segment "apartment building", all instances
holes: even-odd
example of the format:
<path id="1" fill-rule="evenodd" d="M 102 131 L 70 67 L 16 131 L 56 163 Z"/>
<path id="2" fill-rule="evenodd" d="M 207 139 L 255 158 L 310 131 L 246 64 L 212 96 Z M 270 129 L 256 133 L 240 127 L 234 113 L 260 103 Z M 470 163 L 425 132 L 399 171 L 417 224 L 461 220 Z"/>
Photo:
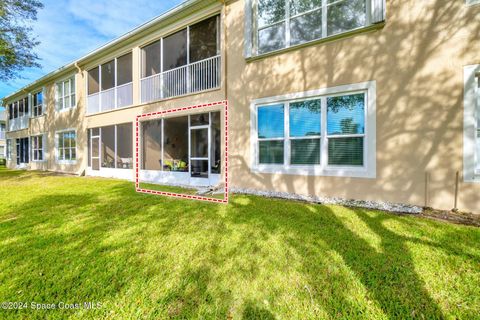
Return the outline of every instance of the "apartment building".
<path id="1" fill-rule="evenodd" d="M 480 7 L 475 0 L 424 0 L 337 0 L 234 0 L 230 1 L 190 0 L 3 99 L 8 113 L 7 138 L 8 167 L 64 172 L 133 180 L 135 165 L 135 117 L 141 114 L 225 100 L 229 102 L 228 147 L 230 184 L 233 189 L 252 192 L 271 191 L 328 197 L 402 203 L 450 210 L 456 204 L 459 209 L 480 212 L 480 40 Z M 189 111 L 140 123 L 139 169 L 142 180 L 165 184 L 213 185 L 221 183 L 225 168 L 223 107 L 213 106 L 199 112 Z"/>
<path id="2" fill-rule="evenodd" d="M 6 114 L 4 109 L 3 111 L 1 107 L 0 110 L 0 158 L 3 162 L 6 157 L 6 142 L 5 138 L 6 134 Z"/>

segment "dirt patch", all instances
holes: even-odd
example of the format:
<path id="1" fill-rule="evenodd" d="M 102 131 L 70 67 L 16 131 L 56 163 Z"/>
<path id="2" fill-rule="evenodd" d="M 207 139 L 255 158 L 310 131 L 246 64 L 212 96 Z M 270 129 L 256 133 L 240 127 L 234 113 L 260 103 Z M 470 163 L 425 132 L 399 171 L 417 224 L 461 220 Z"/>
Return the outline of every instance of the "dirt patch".
<path id="1" fill-rule="evenodd" d="M 417 215 L 419 216 L 431 219 L 438 220 L 447 221 L 452 223 L 480 227 L 480 215 L 476 215 L 472 213 L 464 212 L 456 211 L 458 212 L 452 211 L 448 211 L 438 210 L 427 208 L 421 213 Z"/>

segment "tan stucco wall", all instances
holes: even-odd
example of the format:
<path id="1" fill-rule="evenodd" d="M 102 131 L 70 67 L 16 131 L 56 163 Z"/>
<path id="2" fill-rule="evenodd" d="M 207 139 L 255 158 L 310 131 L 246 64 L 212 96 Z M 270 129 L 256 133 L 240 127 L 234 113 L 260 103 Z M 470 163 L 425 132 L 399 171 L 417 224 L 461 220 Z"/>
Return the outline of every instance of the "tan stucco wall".
<path id="1" fill-rule="evenodd" d="M 41 117 L 31 118 L 27 129 L 7 133 L 7 138 L 12 140 L 12 155 L 11 160 L 7 161 L 7 166 L 11 168 L 16 168 L 16 153 L 15 138 L 21 138 L 44 134 L 46 138 L 45 141 L 45 150 L 44 161 L 38 162 L 31 161 L 31 151 L 29 155 L 30 161 L 25 168 L 33 170 L 45 170 L 76 174 L 80 174 L 85 168 L 87 159 L 83 150 L 87 140 L 84 117 L 85 112 L 84 105 L 84 89 L 82 77 L 79 73 L 70 72 L 45 85 L 45 94 L 44 113 Z M 77 137 L 77 159 L 75 164 L 61 164 L 56 160 L 55 147 L 56 132 L 61 130 L 72 129 L 76 131 Z M 75 73 L 76 81 L 76 107 L 63 112 L 59 112 L 55 110 L 55 82 L 67 78 Z M 42 90 L 41 87 L 31 92 Z"/>
<path id="2" fill-rule="evenodd" d="M 244 57 L 244 0 L 227 1 L 226 9 L 218 3 L 168 26 L 153 30 L 80 65 L 82 72 L 77 74 L 77 107 L 68 112 L 60 113 L 54 111 L 53 99 L 54 93 L 53 82 L 48 85 L 48 109 L 45 119 L 32 120 L 29 131 L 12 133 L 9 137 L 47 132 L 49 153 L 46 164 L 30 167 L 79 173 L 87 166 L 87 128 L 91 128 L 134 121 L 137 114 L 229 99 L 229 144 L 231 187 L 279 191 L 310 195 L 386 201 L 419 205 L 425 205 L 425 175 L 429 175 L 427 205 L 442 209 L 451 209 L 454 204 L 455 173 L 463 170 L 463 66 L 480 63 L 480 6 L 467 7 L 462 0 L 446 2 L 442 0 L 387 0 L 387 14 L 385 27 L 338 40 L 314 44 L 258 59 L 246 61 Z M 377 86 L 376 123 L 376 179 L 253 173 L 250 169 L 250 102 L 255 99 L 361 82 L 375 81 Z M 140 46 L 203 16 L 222 10 L 222 89 L 143 105 L 139 105 Z M 85 116 L 85 88 L 86 70 L 130 50 L 133 52 L 134 107 L 89 116 Z M 77 128 L 77 165 L 59 166 L 54 160 L 54 131 L 67 128 Z M 461 183 L 459 189 L 458 208 L 480 213 L 480 183 Z"/>
<path id="3" fill-rule="evenodd" d="M 480 7 L 466 7 L 463 1 L 423 0 L 387 0 L 387 18 L 385 27 L 381 30 L 357 35 L 344 39 L 323 43 L 249 62 L 243 59 L 244 1 L 233 1 L 228 8 L 227 20 L 228 56 L 228 98 L 231 106 L 231 117 L 236 120 L 230 123 L 232 186 L 324 196 L 374 200 L 381 200 L 421 205 L 425 204 L 425 173 L 429 172 L 428 206 L 450 210 L 454 205 L 455 173 L 463 170 L 463 66 L 480 62 Z M 254 99 L 366 81 L 376 81 L 377 89 L 376 121 L 377 159 L 377 179 L 259 174 L 250 172 L 250 117 L 249 104 Z M 459 208 L 480 213 L 480 183 L 460 183 Z"/>

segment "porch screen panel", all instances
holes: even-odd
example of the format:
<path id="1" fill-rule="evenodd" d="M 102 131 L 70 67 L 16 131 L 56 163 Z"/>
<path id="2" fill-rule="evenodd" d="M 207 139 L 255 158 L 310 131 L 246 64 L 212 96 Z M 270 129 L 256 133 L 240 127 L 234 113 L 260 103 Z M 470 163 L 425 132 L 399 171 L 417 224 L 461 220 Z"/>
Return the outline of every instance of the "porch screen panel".
<path id="1" fill-rule="evenodd" d="M 102 91 L 110 89 L 114 87 L 115 87 L 115 61 L 113 60 L 111 61 L 106 63 L 101 66 L 101 87 Z"/>
<path id="2" fill-rule="evenodd" d="M 192 129 L 191 132 L 191 157 L 196 158 L 208 158 L 208 129 Z"/>
<path id="3" fill-rule="evenodd" d="M 166 71 L 176 68 L 180 67 L 187 64 L 187 28 L 164 38 L 163 43 L 163 70 Z"/>
<path id="4" fill-rule="evenodd" d="M 218 41 L 217 26 L 218 16 L 215 16 L 200 22 L 190 27 L 190 61 L 191 63 L 206 59 L 218 55 Z"/>
<path id="5" fill-rule="evenodd" d="M 128 53 L 128 54 L 122 56 L 118 58 L 117 59 L 117 85 L 119 86 L 132 82 L 132 53 Z"/>
<path id="6" fill-rule="evenodd" d="M 157 74 L 161 72 L 161 59 L 160 54 L 161 48 L 160 41 L 157 41 L 143 48 L 142 49 L 142 77 L 148 77 Z"/>
<path id="7" fill-rule="evenodd" d="M 101 166 L 104 168 L 115 168 L 115 126 L 101 127 Z"/>
<path id="8" fill-rule="evenodd" d="M 92 137 L 91 146 L 92 144 L 92 157 L 96 159 L 92 159 L 92 169 L 95 170 L 99 170 L 100 168 L 100 160 L 97 158 L 100 156 L 99 152 L 99 148 L 100 142 L 98 137 Z M 94 133 L 93 133 L 94 135 L 96 134 Z"/>
<path id="9" fill-rule="evenodd" d="M 99 67 L 96 67 L 89 71 L 88 72 L 88 95 L 94 94 L 99 92 Z"/>
<path id="10" fill-rule="evenodd" d="M 188 172 L 189 159 L 188 140 L 188 117 L 184 117 L 168 118 L 164 119 L 164 152 L 163 157 L 164 161 L 163 166 L 163 171 L 169 171 Z"/>
<path id="11" fill-rule="evenodd" d="M 142 122 L 142 147 L 143 151 L 142 164 L 142 170 L 161 170 L 162 148 L 162 136 L 161 138 L 162 131 L 161 124 L 161 120 L 153 120 L 149 121 Z"/>
<path id="12" fill-rule="evenodd" d="M 216 174 L 221 174 L 221 133 L 220 112 L 212 112 L 211 115 L 211 173 Z"/>
<path id="13" fill-rule="evenodd" d="M 90 167 L 91 167 L 91 157 L 92 153 L 91 142 L 91 129 L 88 129 L 87 132 L 87 144 L 88 144 L 87 149 L 87 153 L 88 158 L 87 161 L 87 166 Z"/>
<path id="14" fill-rule="evenodd" d="M 117 125 L 117 169 L 133 169 L 133 142 L 132 123 L 126 123 L 124 124 Z"/>

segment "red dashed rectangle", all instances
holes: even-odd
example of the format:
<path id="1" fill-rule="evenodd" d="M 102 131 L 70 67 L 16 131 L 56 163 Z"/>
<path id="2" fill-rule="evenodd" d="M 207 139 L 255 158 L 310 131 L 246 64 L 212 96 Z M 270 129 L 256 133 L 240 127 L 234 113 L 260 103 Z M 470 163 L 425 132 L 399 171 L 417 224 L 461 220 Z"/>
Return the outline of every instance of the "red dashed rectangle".
<path id="1" fill-rule="evenodd" d="M 211 103 L 178 108 L 170 109 L 162 111 L 143 114 L 136 116 L 136 145 L 135 166 L 136 164 L 135 173 L 135 184 L 137 192 L 142 193 L 160 195 L 188 199 L 217 203 L 222 203 L 227 204 L 229 199 L 228 198 L 228 100 Z M 224 183 L 225 187 L 224 194 L 224 199 L 218 199 L 205 197 L 201 196 L 189 195 L 167 192 L 145 189 L 140 188 L 139 173 L 139 123 L 141 118 L 150 117 L 171 113 L 209 107 L 223 105 L 224 107 L 225 139 L 224 154 L 225 154 Z"/>

